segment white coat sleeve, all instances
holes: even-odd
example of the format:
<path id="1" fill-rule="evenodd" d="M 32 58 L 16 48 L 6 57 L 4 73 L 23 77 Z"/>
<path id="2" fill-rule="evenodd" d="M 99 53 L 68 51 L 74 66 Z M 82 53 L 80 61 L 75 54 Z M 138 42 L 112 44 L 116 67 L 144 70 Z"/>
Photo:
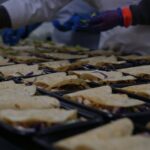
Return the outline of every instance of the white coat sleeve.
<path id="1" fill-rule="evenodd" d="M 48 21 L 53 18 L 57 11 L 63 7 L 72 0 L 9 0 L 2 4 L 2 6 L 4 6 L 8 13 L 10 18 L 11 22 L 13 28 L 16 28 L 30 24 L 39 22 Z"/>
<path id="2" fill-rule="evenodd" d="M 83 0 L 85 1 L 91 5 L 93 7 L 97 9 L 100 9 L 101 8 L 101 4 L 103 0 Z M 106 1 L 108 0 L 104 0 Z M 109 3 L 108 1 L 107 3 Z"/>

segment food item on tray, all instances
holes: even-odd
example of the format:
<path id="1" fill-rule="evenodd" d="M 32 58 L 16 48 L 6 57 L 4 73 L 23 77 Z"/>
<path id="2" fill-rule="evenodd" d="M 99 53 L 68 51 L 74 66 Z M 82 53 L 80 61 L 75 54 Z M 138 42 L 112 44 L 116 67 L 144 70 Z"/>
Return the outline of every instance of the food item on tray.
<path id="1" fill-rule="evenodd" d="M 144 112 L 148 111 L 150 110 L 149 106 L 145 105 L 145 104 L 143 101 L 136 99 L 128 97 L 126 94 L 122 94 L 112 93 L 112 91 L 111 87 L 107 86 L 101 86 L 103 87 L 94 88 L 80 91 L 69 94 L 65 94 L 64 97 L 66 99 L 72 101 L 77 102 L 86 106 L 94 108 L 107 113 L 110 113 L 122 115 L 127 113 Z"/>
<path id="2" fill-rule="evenodd" d="M 140 96 L 150 99 L 150 84 L 139 84 L 141 85 L 128 86 L 128 87 L 121 88 L 119 89 L 128 93 L 134 94 Z"/>
<path id="3" fill-rule="evenodd" d="M 88 58 L 78 60 L 79 62 L 82 61 L 88 61 L 88 64 L 93 66 L 100 67 L 107 65 L 117 64 L 121 64 L 125 62 L 123 61 L 121 61 L 121 62 L 117 60 L 117 57 L 116 57 L 112 55 L 113 56 L 107 56 L 109 57 L 105 56 L 100 56 Z"/>
<path id="4" fill-rule="evenodd" d="M 119 138 L 114 138 L 106 140 L 100 139 L 97 138 L 93 140 L 93 139 L 81 142 L 77 140 L 76 141 L 75 143 L 71 144 L 68 142 L 64 142 L 56 144 L 56 146 L 55 146 L 57 150 L 144 150 L 149 150 L 150 146 L 150 141 L 149 143 L 150 138 L 149 137 L 139 136 L 125 136 L 127 137 Z"/>
<path id="5" fill-rule="evenodd" d="M 43 72 L 38 69 L 38 65 L 33 65 L 29 66 L 25 64 L 17 64 L 19 65 L 14 65 L 2 67 L 0 67 L 0 76 L 6 78 L 17 76 L 25 76 L 29 74 L 34 74 L 34 75 L 38 74 L 42 74 L 40 73 Z"/>
<path id="6" fill-rule="evenodd" d="M 92 144 L 96 139 L 97 142 L 97 140 L 101 141 L 103 140 L 105 141 L 118 138 L 122 138 L 131 136 L 133 132 L 134 128 L 134 126 L 131 120 L 126 118 L 125 119 L 121 119 L 110 123 L 97 128 L 86 132 L 69 138 L 62 140 L 56 143 L 55 146 L 57 148 L 64 149 L 62 148 L 69 150 L 73 150 L 77 148 L 84 144 L 88 143 Z M 83 145 L 85 146 L 87 145 Z"/>
<path id="7" fill-rule="evenodd" d="M 132 67 L 130 68 L 120 69 L 117 71 L 124 73 L 136 76 L 137 77 L 139 77 L 145 79 L 150 79 L 150 65 L 143 65 L 145 66 Z"/>
<path id="8" fill-rule="evenodd" d="M 12 88 L 1 90 L 0 91 L 0 96 L 6 95 L 9 96 L 13 96 L 17 95 L 24 96 L 32 96 L 36 94 L 36 86 L 32 86 L 20 87 L 19 89 L 19 85 L 16 89 L 14 88 L 10 89 Z"/>
<path id="9" fill-rule="evenodd" d="M 67 60 L 62 60 L 64 61 L 60 61 L 48 62 L 39 64 L 39 67 L 42 69 L 48 69 L 56 71 L 67 71 L 80 68 L 84 65 L 87 64 L 87 61 L 79 62 L 72 62 L 71 64 L 71 62 Z"/>
<path id="10" fill-rule="evenodd" d="M 150 55 L 146 56 L 148 55 L 144 56 L 132 55 L 128 55 L 130 56 L 119 56 L 119 58 L 126 61 L 135 62 L 150 62 Z"/>
<path id="11" fill-rule="evenodd" d="M 10 65 L 14 63 L 10 63 L 8 59 L 6 59 L 1 56 L 0 57 L 0 66 Z"/>
<path id="12" fill-rule="evenodd" d="M 32 96 L 36 94 L 36 86 L 34 85 L 30 86 L 26 86 L 23 84 L 17 84 L 12 81 L 8 81 L 4 82 L 0 82 L 0 96 L 5 95 L 10 96 L 15 95 L 13 96 L 17 95 L 28 96 Z"/>
<path id="13" fill-rule="evenodd" d="M 139 106 L 144 104 L 145 103 L 141 101 L 136 99 L 130 98 L 125 94 L 113 94 L 112 91 L 111 87 L 107 86 L 103 86 L 101 87 L 95 88 L 84 90 L 77 92 L 69 94 L 64 95 L 64 98 L 68 99 L 72 101 L 78 102 L 86 105 L 91 106 L 95 108 L 119 108 L 121 107 L 126 108 L 130 107 Z"/>
<path id="14" fill-rule="evenodd" d="M 0 110 L 5 109 L 21 109 L 19 110 L 26 109 L 43 109 L 54 108 L 58 108 L 60 107 L 60 103 L 59 102 L 56 98 L 45 96 L 23 96 L 17 95 L 17 92 L 16 95 L 8 95 L 10 96 L 6 95 L 0 96 Z"/>
<path id="15" fill-rule="evenodd" d="M 146 136 L 140 135 L 132 135 L 132 134 L 134 130 L 134 126 L 131 120 L 126 118 L 125 118 L 110 123 L 92 130 L 88 131 L 84 133 L 67 138 L 59 141 L 52 145 L 58 150 L 141 150 L 146 149 L 144 150 L 149 150 L 150 146 L 150 141 L 149 143 L 150 138 Z"/>
<path id="16" fill-rule="evenodd" d="M 39 55 L 42 56 L 40 57 L 54 59 L 61 60 L 74 59 L 79 59 L 89 57 L 86 55 L 77 55 L 73 54 L 61 53 L 43 53 Z"/>
<path id="17" fill-rule="evenodd" d="M 0 90 L 11 89 L 17 89 L 27 87 L 23 84 L 17 84 L 13 81 L 3 81 L 5 82 L 0 82 Z"/>
<path id="18" fill-rule="evenodd" d="M 88 54 L 90 56 L 109 56 L 114 55 L 114 51 L 108 50 L 110 51 L 102 50 L 96 50 L 92 51 L 89 51 Z M 115 55 L 117 54 L 116 52 Z"/>
<path id="19" fill-rule="evenodd" d="M 49 61 L 47 59 L 35 57 L 33 56 L 11 56 L 10 55 L 9 60 L 16 63 L 25 63 L 29 64 L 43 62 Z"/>
<path id="20" fill-rule="evenodd" d="M 134 82 L 135 80 L 135 78 L 134 77 L 129 75 L 125 76 L 120 72 L 114 71 L 108 71 L 110 72 L 106 71 L 97 70 L 93 71 L 71 71 L 68 73 L 75 75 L 77 75 L 79 78 L 93 82 L 102 83 L 125 83 Z"/>
<path id="21" fill-rule="evenodd" d="M 40 76 L 38 77 L 25 80 L 25 82 L 33 82 L 33 84 L 34 84 L 38 87 L 43 88 L 49 91 L 62 89 L 67 88 L 79 88 L 83 89 L 88 88 L 88 86 L 84 80 L 80 79 L 78 79 L 78 77 L 74 75 L 69 75 L 71 76 L 66 75 L 66 73 L 62 72 L 60 73 L 56 73 Z"/>
<path id="22" fill-rule="evenodd" d="M 76 120 L 77 118 L 77 112 L 76 110 L 72 110 L 56 109 L 36 109 L 22 110 L 18 110 L 9 109 L 5 110 L 1 110 L 0 113 L 0 120 L 11 125 L 16 126 L 30 127 L 36 125 L 42 124 L 46 126 L 54 125 L 64 123 L 70 121 Z"/>

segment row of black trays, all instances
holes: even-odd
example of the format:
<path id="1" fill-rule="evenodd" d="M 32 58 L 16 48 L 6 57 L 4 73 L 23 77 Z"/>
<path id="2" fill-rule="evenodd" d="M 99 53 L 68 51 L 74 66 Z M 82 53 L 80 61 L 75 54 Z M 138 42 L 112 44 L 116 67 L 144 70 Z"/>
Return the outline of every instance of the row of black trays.
<path id="1" fill-rule="evenodd" d="M 68 92 L 69 91 L 57 92 L 49 92 L 38 88 L 38 92 L 43 95 L 48 95 L 54 97 L 55 97 L 60 100 L 61 104 L 61 108 L 68 109 L 74 109 L 78 110 L 78 113 L 79 117 L 82 117 L 86 119 L 86 121 L 79 121 L 74 123 L 68 124 L 57 125 L 52 127 L 43 128 L 39 128 L 39 127 L 29 130 L 19 130 L 9 125 L 2 122 L 0 122 L 0 135 L 4 138 L 26 149 L 27 147 L 30 148 L 36 147 L 36 149 L 51 149 L 52 147 L 51 148 L 52 143 L 64 138 L 87 131 L 88 130 L 107 123 L 113 120 L 119 119 L 120 118 L 127 117 L 133 120 L 135 124 L 139 124 L 143 127 L 143 131 L 147 131 L 144 126 L 150 120 L 149 115 L 150 117 L 150 111 L 142 112 L 126 112 L 122 114 L 120 112 L 116 114 L 108 113 L 88 107 L 81 104 L 75 103 L 67 100 L 62 97 L 63 94 Z M 26 78 L 37 77 L 33 75 L 27 75 L 29 76 L 25 76 L 15 77 L 8 80 L 13 80 L 17 83 L 21 83 L 22 79 Z M 122 92 L 117 88 L 132 85 L 134 84 L 115 84 L 117 85 L 112 85 L 113 91 L 116 92 Z M 127 93 L 130 97 L 137 98 L 144 101 L 148 104 L 149 100 L 142 97 L 137 97 L 136 95 Z M 140 84 L 150 82 L 149 80 L 146 80 L 138 79 L 136 83 L 133 85 Z M 87 70 L 94 69 L 94 67 L 90 66 L 85 66 L 84 69 Z M 100 86 L 99 84 L 91 83 L 93 87 Z M 54 73 L 54 71 L 48 69 L 46 73 Z M 129 64 L 124 66 L 124 67 L 133 67 L 131 66 L 133 65 Z M 108 68 L 105 70 L 109 70 Z M 38 75 L 36 76 L 40 76 L 42 75 Z M 112 68 L 109 69 L 112 70 Z M 1 80 L 4 81 L 6 80 Z"/>
<path id="2" fill-rule="evenodd" d="M 73 92 L 74 91 L 65 91 L 51 92 L 45 91 L 47 90 L 38 89 L 38 91 L 40 94 L 47 95 L 54 97 L 55 97 L 60 100 L 61 104 L 61 107 L 67 109 L 76 109 L 78 110 L 78 114 L 86 118 L 87 119 L 92 119 L 97 118 L 101 120 L 100 122 L 106 122 L 110 120 L 112 120 L 118 118 L 125 117 L 129 117 L 133 119 L 135 115 L 136 119 L 139 115 L 139 117 L 145 115 L 145 116 L 150 114 L 150 112 L 146 111 L 138 112 L 132 112 L 124 110 L 123 112 L 119 112 L 115 114 L 114 114 L 110 112 L 106 112 L 108 113 L 98 110 L 97 110 L 93 108 L 88 107 L 84 105 L 69 101 L 63 98 L 63 95 L 66 94 Z M 35 130 L 25 130 L 21 131 L 14 128 L 10 126 L 3 123 L 0 123 L 0 127 L 6 130 L 2 130 L 4 131 L 8 131 L 13 133 L 17 135 L 24 135 L 22 136 L 31 135 L 35 135 L 35 133 L 46 132 L 44 128 L 41 132 L 41 130 L 38 132 L 37 132 L 36 128 Z M 142 97 L 137 96 L 133 94 L 131 94 L 125 93 L 127 94 L 131 97 L 133 98 L 137 98 L 146 102 L 147 107 L 150 108 L 150 103 L 149 105 L 150 100 Z M 113 91 L 113 92 L 117 92 L 121 93 L 122 91 L 117 88 L 120 87 L 124 87 L 124 84 L 119 84 L 117 85 L 112 85 Z M 144 83 L 143 81 L 139 81 L 139 83 L 135 83 L 134 85 L 142 83 Z M 15 79 L 16 83 L 21 83 L 19 82 L 23 80 L 16 80 Z M 93 84 L 95 86 L 101 86 L 97 84 Z M 31 77 L 35 77 L 37 76 L 33 76 Z M 129 83 L 128 85 L 130 85 Z M 82 122 L 81 123 L 82 125 Z M 52 130 L 52 127 L 51 128 Z"/>
<path id="3" fill-rule="evenodd" d="M 103 111 L 98 110 L 85 106 L 81 104 L 75 103 L 67 100 L 62 97 L 62 93 L 59 94 L 58 92 L 56 93 L 49 92 L 42 89 L 38 89 L 38 91 L 42 94 L 51 96 L 55 97 L 61 101 L 63 103 L 67 103 L 67 104 L 71 109 L 74 105 L 78 111 L 84 110 L 84 112 L 88 110 L 88 112 L 93 112 L 95 116 L 96 119 L 94 121 L 98 122 L 99 126 L 121 118 L 129 118 L 133 121 L 135 125 L 135 129 L 134 134 L 145 133 L 146 133 L 150 134 L 150 130 L 145 128 L 145 126 L 150 120 L 150 111 L 146 112 L 136 112 L 132 113 L 118 114 L 114 115 L 110 113 L 110 114 L 102 112 Z M 52 146 L 54 143 L 58 141 L 74 135 L 79 134 L 88 130 L 90 129 L 88 128 L 86 128 L 79 125 L 79 128 L 77 129 L 71 125 L 72 126 L 68 127 L 67 128 L 62 130 L 62 132 L 60 131 L 61 129 L 59 128 L 58 132 L 56 132 L 53 134 L 52 135 L 50 131 L 44 133 L 46 134 L 37 135 L 37 136 L 33 138 L 33 141 L 36 146 L 38 146 L 43 149 L 50 149 L 55 150 Z M 103 118 L 103 123 L 98 119 Z M 92 121 L 89 122 L 92 123 Z"/>

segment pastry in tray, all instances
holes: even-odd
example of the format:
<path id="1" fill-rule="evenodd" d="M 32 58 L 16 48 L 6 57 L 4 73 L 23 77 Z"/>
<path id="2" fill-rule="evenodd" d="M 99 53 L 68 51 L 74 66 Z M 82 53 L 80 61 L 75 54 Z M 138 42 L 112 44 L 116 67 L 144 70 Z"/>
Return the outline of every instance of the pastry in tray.
<path id="1" fill-rule="evenodd" d="M 114 71 L 108 71 L 110 72 L 106 71 L 97 70 L 93 71 L 70 71 L 69 73 L 72 75 L 76 75 L 80 78 L 86 80 L 90 82 L 104 83 L 108 84 L 113 83 L 127 83 L 131 82 L 129 83 L 135 82 L 136 78 L 132 76 L 129 75 L 125 76 L 120 72 Z"/>
<path id="2" fill-rule="evenodd" d="M 5 95 L 10 96 L 15 95 L 28 96 L 32 96 L 36 94 L 36 86 L 32 85 L 33 86 L 26 86 L 23 84 L 17 84 L 12 81 L 8 81 L 4 82 L 0 82 L 0 96 Z"/>
<path id="3" fill-rule="evenodd" d="M 48 69 L 56 71 L 67 71 L 81 68 L 83 65 L 87 64 L 87 61 L 79 62 L 75 62 L 71 63 L 71 62 L 67 60 L 62 60 L 64 61 L 60 61 L 48 62 L 39 64 L 39 68 L 44 69 Z"/>
<path id="4" fill-rule="evenodd" d="M 10 63 L 9 60 L 4 58 L 0 56 L 0 66 L 4 66 L 13 64 L 14 63 Z"/>
<path id="5" fill-rule="evenodd" d="M 111 50 L 107 51 L 109 50 L 95 50 L 93 51 L 89 51 L 88 54 L 90 56 L 109 56 L 114 55 L 114 51 L 109 51 Z M 115 55 L 116 55 L 116 54 L 115 53 Z"/>
<path id="6" fill-rule="evenodd" d="M 38 65 L 33 65 L 29 66 L 25 64 L 17 64 L 19 65 L 14 65 L 2 67 L 0 67 L 0 76 L 4 78 L 15 77 L 22 76 L 26 76 L 30 74 L 37 75 L 37 74 L 41 74 L 43 72 L 39 70 Z"/>
<path id="7" fill-rule="evenodd" d="M 56 98 L 45 96 L 22 96 L 15 94 L 17 95 L 1 95 L 0 98 L 0 110 L 9 109 L 17 109 L 21 110 L 26 109 L 45 109 L 54 108 L 58 108 L 60 107 L 60 103 L 59 102 Z"/>
<path id="8" fill-rule="evenodd" d="M 148 150 L 150 146 L 150 141 L 149 143 L 150 138 L 145 136 L 139 135 L 132 135 L 134 128 L 133 123 L 128 119 L 121 119 L 103 126 L 86 132 L 79 135 L 74 136 L 57 142 L 54 144 L 54 147 L 58 150 L 141 150 L 143 149 Z"/>
<path id="9" fill-rule="evenodd" d="M 17 95 L 24 96 L 31 96 L 36 94 L 36 86 L 31 86 L 21 87 L 21 85 L 19 89 L 19 85 L 16 89 L 14 88 L 10 89 L 12 88 L 6 89 L 4 89 L 0 91 L 0 96 L 4 95 L 4 94 L 8 96 L 9 97 Z"/>
<path id="10" fill-rule="evenodd" d="M 150 99 L 150 84 L 142 84 L 140 85 L 129 86 L 127 87 L 121 88 L 121 90 L 126 92 L 129 93 L 137 95 L 143 97 Z"/>
<path id="11" fill-rule="evenodd" d="M 62 72 L 60 73 L 54 73 L 46 75 L 40 76 L 38 77 L 25 80 L 25 82 L 29 82 L 34 84 L 38 87 L 45 89 L 49 91 L 57 90 L 67 88 L 71 89 L 72 88 L 84 89 L 88 87 L 87 83 L 84 80 L 80 79 L 75 75 L 66 75 L 66 73 Z"/>
<path id="12" fill-rule="evenodd" d="M 77 118 L 77 112 L 76 110 L 72 110 L 56 109 L 37 109 L 19 110 L 8 109 L 6 110 L 0 110 L 0 120 L 11 125 L 16 126 L 28 127 L 32 127 L 36 125 L 43 124 L 41 125 L 49 126 L 64 123 L 78 119 Z"/>
<path id="13" fill-rule="evenodd" d="M 25 85 L 23 84 L 17 84 L 13 81 L 3 81 L 5 82 L 0 82 L 0 90 L 11 89 L 17 89 L 25 87 Z"/>
<path id="14" fill-rule="evenodd" d="M 146 56 L 148 55 L 144 56 L 132 55 L 128 55 L 130 56 L 120 56 L 119 58 L 126 61 L 135 62 L 140 62 L 138 61 L 142 62 L 146 62 L 146 63 L 150 62 L 150 55 Z"/>
<path id="15" fill-rule="evenodd" d="M 101 87 L 84 90 L 77 92 L 76 92 L 69 94 L 64 95 L 64 97 L 65 99 L 80 103 L 85 105 L 88 106 L 98 109 L 102 111 L 105 111 L 114 113 L 118 112 L 121 108 L 124 109 L 132 108 L 137 107 L 143 106 L 145 104 L 144 102 L 137 99 L 134 99 L 129 97 L 125 94 L 117 94 L 112 93 L 112 90 L 110 86 L 103 86 Z"/>
<path id="16" fill-rule="evenodd" d="M 48 59 L 40 58 L 32 56 L 10 56 L 9 59 L 11 62 L 19 63 L 23 63 L 30 64 L 35 63 L 44 62 L 48 61 Z"/>
<path id="17" fill-rule="evenodd" d="M 61 60 L 74 59 L 80 59 L 88 57 L 87 55 L 77 55 L 73 54 L 61 53 L 43 53 L 42 52 L 41 57 L 46 58 L 54 59 Z"/>
<path id="18" fill-rule="evenodd" d="M 123 61 L 119 62 L 117 59 L 117 57 L 116 57 L 112 55 L 113 56 L 107 56 L 109 57 L 105 56 L 100 56 L 83 59 L 78 60 L 81 61 L 88 61 L 88 64 L 93 66 L 100 67 L 107 65 L 117 64 L 121 64 L 125 62 Z"/>
<path id="19" fill-rule="evenodd" d="M 88 140 L 86 141 L 81 142 L 77 140 L 76 141 L 72 146 L 69 142 L 65 142 L 59 143 L 55 146 L 57 150 L 144 150 L 149 150 L 150 146 L 150 141 L 149 143 L 150 138 L 145 136 L 139 135 L 135 136 L 127 136 L 123 138 L 114 138 L 106 140 L 104 139 L 99 139 L 98 137 L 95 139 L 91 139 L 91 141 Z"/>
<path id="20" fill-rule="evenodd" d="M 113 138 L 117 138 L 122 137 L 131 136 L 134 128 L 134 126 L 131 120 L 126 118 L 125 119 L 121 119 L 110 123 L 109 124 L 98 127 L 97 128 L 86 132 L 76 136 L 66 139 L 65 139 L 61 141 L 56 144 L 57 146 L 63 144 L 68 143 L 66 142 L 70 142 L 73 143 L 68 145 L 70 146 L 76 144 L 77 144 L 76 142 L 78 141 L 78 144 L 83 142 L 84 141 L 90 141 L 91 139 L 91 142 L 95 140 L 92 140 L 92 139 L 99 138 L 99 140 L 105 139 L 105 140 Z"/>
<path id="21" fill-rule="evenodd" d="M 145 79 L 150 79 L 150 65 L 143 65 L 145 66 L 132 67 L 130 68 L 120 69 L 117 71 L 122 72 L 128 74 L 133 75 L 137 77 L 139 77 Z"/>

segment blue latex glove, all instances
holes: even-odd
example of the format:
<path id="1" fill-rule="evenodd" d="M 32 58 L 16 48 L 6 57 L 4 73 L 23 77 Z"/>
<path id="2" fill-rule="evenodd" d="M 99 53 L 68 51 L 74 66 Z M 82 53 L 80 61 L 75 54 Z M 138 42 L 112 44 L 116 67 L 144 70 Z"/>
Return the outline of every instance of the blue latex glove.
<path id="1" fill-rule="evenodd" d="M 36 24 L 20 28 L 15 30 L 8 28 L 3 31 L 2 35 L 2 39 L 4 43 L 4 44 L 8 45 L 12 45 L 12 46 L 17 44 L 21 39 L 23 39 L 27 38 L 32 31 L 37 28 L 40 24 L 38 24 L 40 23 Z"/>
<path id="2" fill-rule="evenodd" d="M 16 30 L 11 29 L 7 28 L 9 29 L 5 29 L 2 34 L 2 39 L 4 44 L 8 45 L 12 45 L 12 46 L 17 44 L 20 40 L 21 38 L 22 40 L 22 35 L 24 35 L 26 31 L 25 28 L 21 28 Z"/>
<path id="3" fill-rule="evenodd" d="M 124 25 L 124 21 L 122 11 L 119 7 L 119 9 L 110 11 L 106 11 L 104 12 L 98 13 L 94 16 L 88 21 L 87 26 L 85 26 L 82 24 L 80 24 L 76 27 L 78 31 L 79 30 L 83 31 L 88 30 L 94 32 L 99 32 L 108 30 L 113 28 L 117 26 L 122 26 Z"/>
<path id="4" fill-rule="evenodd" d="M 80 24 L 82 23 L 83 26 L 83 24 L 86 25 L 87 21 L 89 21 L 91 17 L 91 13 L 90 15 L 88 14 L 84 14 L 80 15 L 78 14 L 74 14 L 69 20 L 62 24 L 58 21 L 60 20 L 54 20 L 53 23 L 54 27 L 63 32 L 72 31 L 70 30 L 76 31 Z"/>

